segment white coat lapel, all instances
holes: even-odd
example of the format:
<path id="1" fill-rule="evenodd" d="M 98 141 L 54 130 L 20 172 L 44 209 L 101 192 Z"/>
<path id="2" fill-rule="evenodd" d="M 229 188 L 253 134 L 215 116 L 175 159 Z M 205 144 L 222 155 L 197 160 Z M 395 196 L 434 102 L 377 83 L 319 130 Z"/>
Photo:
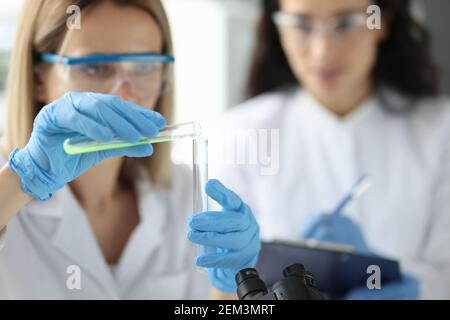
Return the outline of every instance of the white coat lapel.
<path id="1" fill-rule="evenodd" d="M 157 262 L 149 262 L 158 251 L 164 239 L 164 235 L 165 225 L 167 221 L 167 205 L 166 200 L 167 192 L 162 190 L 153 188 L 148 182 L 142 181 L 136 184 L 139 202 L 139 212 L 141 221 L 129 240 L 119 263 L 116 273 L 116 280 L 123 296 L 133 284 L 135 284 L 145 272 L 151 272 L 151 270 L 145 270 L 146 266 L 154 271 Z"/>
<path id="2" fill-rule="evenodd" d="M 78 265 L 81 269 L 81 273 L 89 276 L 97 282 L 103 288 L 110 298 L 114 299 L 118 298 L 117 294 L 117 290 L 110 271 L 102 254 L 88 220 L 84 212 L 75 199 L 68 186 L 66 186 L 58 192 L 58 208 L 61 212 L 61 219 L 55 232 L 52 239 L 53 244 L 72 261 L 74 265 Z"/>

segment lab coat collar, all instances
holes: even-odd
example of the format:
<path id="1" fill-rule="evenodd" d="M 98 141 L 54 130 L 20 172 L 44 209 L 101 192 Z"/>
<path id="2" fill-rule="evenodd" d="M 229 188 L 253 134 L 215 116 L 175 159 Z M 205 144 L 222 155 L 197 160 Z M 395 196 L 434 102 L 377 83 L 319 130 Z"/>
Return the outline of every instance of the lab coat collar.
<path id="1" fill-rule="evenodd" d="M 66 186 L 59 190 L 58 192 L 54 193 L 51 199 L 46 201 L 31 200 L 26 206 L 26 213 L 35 216 L 60 219 L 64 213 L 67 208 L 64 204 L 64 200 L 61 198 L 65 198 L 64 193 L 71 190 L 66 190 Z"/>
<path id="2" fill-rule="evenodd" d="M 136 184 L 136 189 L 139 196 L 139 201 L 138 205 L 141 221 L 130 238 L 123 253 L 116 270 L 116 280 L 120 289 L 121 294 L 124 295 L 129 291 L 134 283 L 138 281 L 143 272 L 148 272 L 151 270 L 144 270 L 146 266 L 151 267 L 148 262 L 161 246 L 164 239 L 164 232 L 168 219 L 168 213 L 167 192 L 146 181 L 141 181 Z"/>
<path id="3" fill-rule="evenodd" d="M 74 265 L 78 265 L 82 272 L 88 273 L 103 288 L 110 298 L 117 299 L 125 294 L 141 275 L 151 256 L 162 243 L 164 228 L 167 221 L 167 204 L 160 200 L 167 198 L 167 191 L 160 190 L 146 180 L 136 182 L 136 190 L 138 198 L 138 207 L 140 218 L 140 222 L 130 237 L 117 266 L 114 278 L 104 258 L 86 214 L 67 185 L 53 195 L 52 199 L 46 202 L 31 201 L 27 206 L 27 213 L 34 216 L 59 219 L 58 225 L 52 237 L 52 244 L 72 261 Z"/>
<path id="4" fill-rule="evenodd" d="M 335 114 L 324 106 L 308 92 L 304 89 L 300 89 L 297 94 L 297 103 L 302 106 L 302 111 L 311 116 L 318 122 L 327 125 L 331 125 L 335 127 L 350 128 L 357 126 L 365 121 L 376 109 L 376 98 L 372 95 L 358 107 L 350 113 L 342 117 Z"/>
<path id="5" fill-rule="evenodd" d="M 82 274 L 86 273 L 98 282 L 99 286 L 103 288 L 106 294 L 112 299 L 118 299 L 117 289 L 102 253 L 86 215 L 67 185 L 59 191 L 53 202 L 55 211 L 54 216 L 60 219 L 52 240 L 53 245 L 69 258 L 76 265 L 80 267 Z M 49 207 L 37 214 L 48 215 L 47 211 L 51 211 Z"/>

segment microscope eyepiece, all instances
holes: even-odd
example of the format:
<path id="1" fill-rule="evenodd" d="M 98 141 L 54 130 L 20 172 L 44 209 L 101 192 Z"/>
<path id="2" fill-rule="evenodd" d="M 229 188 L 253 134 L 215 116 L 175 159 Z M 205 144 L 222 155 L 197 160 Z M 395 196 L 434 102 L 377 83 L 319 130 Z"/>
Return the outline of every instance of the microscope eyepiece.
<path id="1" fill-rule="evenodd" d="M 237 295 L 240 300 L 248 300 L 252 299 L 257 296 L 268 294 L 268 290 L 265 284 L 260 278 L 256 269 L 251 268 L 247 268 L 242 270 L 237 273 L 235 278 L 238 289 L 237 290 Z"/>
<path id="2" fill-rule="evenodd" d="M 283 279 L 275 283 L 269 292 L 264 281 L 260 278 L 256 269 L 250 268 L 244 269 L 237 273 L 235 278 L 237 286 L 237 295 L 240 300 L 320 300 L 328 298 L 316 288 L 313 274 L 306 270 L 302 264 L 293 264 L 283 269 Z"/>

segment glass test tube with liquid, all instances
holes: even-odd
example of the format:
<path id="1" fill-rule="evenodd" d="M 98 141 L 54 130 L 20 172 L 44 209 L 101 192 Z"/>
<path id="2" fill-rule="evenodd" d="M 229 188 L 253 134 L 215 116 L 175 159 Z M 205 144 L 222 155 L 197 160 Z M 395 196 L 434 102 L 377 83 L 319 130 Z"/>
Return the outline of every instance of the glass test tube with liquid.
<path id="1" fill-rule="evenodd" d="M 201 128 L 199 123 L 193 122 L 188 123 L 176 124 L 162 129 L 156 137 L 143 137 L 139 142 L 132 143 L 115 138 L 111 141 L 105 142 L 101 142 L 93 140 L 88 137 L 83 136 L 67 139 L 64 143 L 64 149 L 67 154 L 72 155 L 82 154 L 114 149 L 131 147 L 148 144 L 153 144 L 178 140 L 183 139 L 191 139 L 197 137 L 201 134 Z"/>
<path id="2" fill-rule="evenodd" d="M 206 192 L 205 188 L 208 181 L 208 140 L 204 138 L 197 138 L 193 140 L 193 210 L 194 214 L 199 214 L 199 213 L 208 211 L 209 207 L 209 198 Z M 206 252 L 210 252 L 214 248 L 208 247 L 198 246 L 197 255 L 200 255 Z"/>

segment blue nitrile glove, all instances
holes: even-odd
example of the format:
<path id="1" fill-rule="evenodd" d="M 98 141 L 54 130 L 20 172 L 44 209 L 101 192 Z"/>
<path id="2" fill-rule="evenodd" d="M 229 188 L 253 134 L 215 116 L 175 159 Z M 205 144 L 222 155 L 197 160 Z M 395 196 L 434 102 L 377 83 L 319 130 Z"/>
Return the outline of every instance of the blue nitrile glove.
<path id="1" fill-rule="evenodd" d="M 198 257 L 196 263 L 198 266 L 208 268 L 209 277 L 213 286 L 223 292 L 236 292 L 237 287 L 235 281 L 235 276 L 241 269 L 255 267 L 260 249 L 261 245 L 259 235 L 259 227 L 254 217 L 250 208 L 233 192 L 228 189 L 221 183 L 217 180 L 210 180 L 207 184 L 206 189 L 206 193 L 223 207 L 223 211 L 219 212 L 207 212 L 191 216 L 189 220 L 189 225 L 191 229 L 188 234 L 188 238 L 193 242 L 197 244 L 212 248 L 212 252 L 209 251 Z"/>
<path id="2" fill-rule="evenodd" d="M 352 289 L 344 298 L 346 300 L 414 300 L 418 298 L 419 288 L 419 284 L 416 278 L 412 276 L 407 274 L 403 274 L 401 281 L 392 282 L 381 286 L 381 289 L 374 289 L 370 290 L 366 287 L 360 287 Z"/>
<path id="3" fill-rule="evenodd" d="M 111 95 L 88 93 L 67 93 L 61 98 L 44 107 L 37 116 L 34 122 L 32 134 L 28 144 L 22 149 L 15 149 L 11 154 L 8 161 L 9 166 L 20 178 L 23 191 L 35 198 L 42 201 L 49 199 L 53 193 L 98 163 L 107 158 L 117 156 L 140 157 L 150 156 L 153 152 L 152 146 L 148 145 L 97 152 L 79 155 L 67 155 L 63 148 L 63 142 L 68 138 L 83 135 L 99 141 L 110 141 L 114 135 L 129 142 L 137 142 L 143 136 L 151 137 L 157 135 L 160 129 L 166 126 L 165 119 L 159 114 Z"/>
<path id="4" fill-rule="evenodd" d="M 362 253 L 371 253 L 358 226 L 349 218 L 341 214 L 324 214 L 317 217 L 306 229 L 300 236 L 303 239 L 313 239 L 319 241 L 330 242 L 349 245 L 353 246 L 356 251 Z"/>
<path id="5" fill-rule="evenodd" d="M 357 252 L 370 255 L 376 255 L 368 248 L 361 231 L 357 225 L 349 218 L 341 214 L 325 214 L 316 218 L 301 235 L 301 238 L 349 245 L 354 247 Z M 361 287 L 355 288 L 348 293 L 344 298 L 350 300 L 369 300 L 416 299 L 418 295 L 418 283 L 415 278 L 403 273 L 401 281 L 396 282 L 392 282 L 382 286 L 380 290 L 376 289 L 370 290 L 366 287 Z"/>

